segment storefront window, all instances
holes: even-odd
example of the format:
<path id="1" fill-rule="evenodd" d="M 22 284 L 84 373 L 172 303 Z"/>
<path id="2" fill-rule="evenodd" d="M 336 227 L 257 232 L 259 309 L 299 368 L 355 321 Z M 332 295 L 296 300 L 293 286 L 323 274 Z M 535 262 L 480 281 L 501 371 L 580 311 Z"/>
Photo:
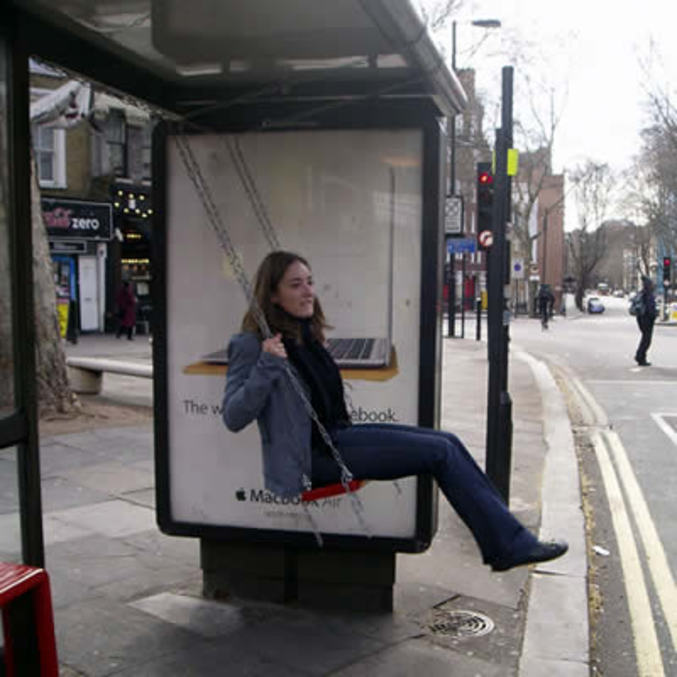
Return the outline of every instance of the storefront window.
<path id="1" fill-rule="evenodd" d="M 151 179 L 152 134 L 152 127 L 150 124 L 143 127 L 142 146 L 142 157 L 143 179 Z"/>

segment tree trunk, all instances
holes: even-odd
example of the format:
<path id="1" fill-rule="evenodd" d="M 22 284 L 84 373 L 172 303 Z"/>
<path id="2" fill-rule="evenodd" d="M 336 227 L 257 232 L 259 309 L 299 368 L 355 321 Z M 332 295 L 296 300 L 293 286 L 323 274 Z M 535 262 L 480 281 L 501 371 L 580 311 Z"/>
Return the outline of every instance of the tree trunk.
<path id="1" fill-rule="evenodd" d="M 46 230 L 43 219 L 34 156 L 31 160 L 31 210 L 32 218 L 34 294 L 36 343 L 36 375 L 40 410 L 41 414 L 52 412 L 64 413 L 73 410 L 76 400 L 69 386 L 64 352 L 59 327 L 53 271 Z"/>
<path id="2" fill-rule="evenodd" d="M 579 311 L 584 312 L 583 300 L 584 296 L 584 288 L 582 285 L 578 285 L 576 289 L 575 296 L 575 305 Z"/>

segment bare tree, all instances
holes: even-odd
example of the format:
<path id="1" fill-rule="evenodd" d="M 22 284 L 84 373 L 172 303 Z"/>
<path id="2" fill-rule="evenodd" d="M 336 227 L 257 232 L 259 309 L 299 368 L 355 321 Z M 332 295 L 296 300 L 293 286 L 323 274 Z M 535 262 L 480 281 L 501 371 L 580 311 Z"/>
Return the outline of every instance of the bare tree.
<path id="1" fill-rule="evenodd" d="M 65 413 L 72 410 L 77 401 L 69 385 L 64 352 L 59 327 L 53 269 L 42 211 L 34 155 L 31 159 L 31 214 L 33 249 L 34 304 L 35 314 L 36 349 L 36 374 L 38 389 L 38 398 L 41 415 L 51 412 Z"/>
<path id="2" fill-rule="evenodd" d="M 649 276 L 651 271 L 650 265 L 653 259 L 654 248 L 653 247 L 653 239 L 651 229 L 645 226 L 644 227 L 635 225 L 632 236 L 632 240 L 635 259 L 637 262 L 637 272 L 642 276 Z"/>
<path id="3" fill-rule="evenodd" d="M 37 181 L 34 157 L 31 161 L 31 198 L 35 319 L 36 343 L 36 364 L 39 404 L 42 413 L 71 411 L 76 402 L 68 383 L 64 354 L 59 329 L 51 258 L 40 203 L 40 193 Z M 10 408 L 14 405 L 13 376 L 15 366 L 13 362 L 11 295 L 7 292 L 10 279 L 10 264 L 6 242 L 0 242 L 0 280 L 5 288 L 0 297 L 0 407 Z M 5 240 L 8 229 L 6 205 L 8 200 L 7 187 L 3 167 L 0 177 L 0 234 Z M 4 139 L 0 134 L 0 157 L 6 157 Z M 4 129 L 4 119 L 0 109 L 0 128 Z"/>
<path id="4" fill-rule="evenodd" d="M 639 63 L 643 70 L 646 95 L 646 109 L 650 123 L 642 132 L 642 148 L 634 166 L 630 193 L 632 204 L 643 222 L 647 224 L 653 236 L 669 251 L 677 251 L 677 107 L 674 102 L 675 91 L 671 89 L 671 80 L 662 78 L 660 72 L 664 65 L 659 51 L 654 44 L 650 44 L 649 55 Z"/>
<path id="5" fill-rule="evenodd" d="M 574 185 L 578 215 L 579 228 L 567 235 L 567 246 L 571 264 L 570 268 L 576 280 L 575 302 L 578 309 L 583 310 L 583 297 L 586 289 L 591 286 L 592 276 L 605 251 L 606 239 L 605 217 L 611 201 L 614 179 L 613 175 L 608 165 L 589 160 L 583 165 L 578 167 L 571 173 L 570 178 Z"/>
<path id="6" fill-rule="evenodd" d="M 449 17 L 463 5 L 463 0 L 437 0 L 425 2 L 424 0 L 419 0 L 418 5 L 419 11 L 423 21 L 432 34 L 444 27 Z"/>
<path id="7" fill-rule="evenodd" d="M 508 46 L 511 63 L 515 64 L 515 92 L 514 139 L 513 146 L 520 150 L 519 172 L 512 184 L 513 212 L 513 240 L 516 254 L 521 255 L 529 265 L 532 260 L 532 242 L 537 233 L 530 233 L 529 224 L 533 222 L 538 206 L 539 197 L 549 176 L 553 174 L 552 156 L 556 135 L 566 102 L 567 90 L 556 91 L 552 83 L 552 71 L 542 65 L 548 63 L 551 55 L 544 53 L 541 45 L 519 35 L 508 35 L 504 41 Z M 535 288 L 531 289 L 526 285 L 526 293 L 535 293 Z M 532 306 L 527 295 L 527 307 Z"/>

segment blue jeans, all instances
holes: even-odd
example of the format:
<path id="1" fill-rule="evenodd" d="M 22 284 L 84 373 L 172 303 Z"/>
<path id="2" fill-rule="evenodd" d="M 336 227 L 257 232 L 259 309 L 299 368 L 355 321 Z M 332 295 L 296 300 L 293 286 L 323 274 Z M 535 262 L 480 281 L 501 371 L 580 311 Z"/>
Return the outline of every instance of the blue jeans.
<path id="1" fill-rule="evenodd" d="M 361 424 L 334 431 L 332 435 L 346 464 L 356 479 L 373 480 L 391 480 L 421 474 L 432 474 L 447 500 L 471 531 L 480 549 L 485 563 L 490 564 L 495 560 L 530 548 L 537 540 L 509 511 L 502 498 L 459 439 L 451 433 L 412 426 L 384 424 Z M 313 454 L 312 480 L 315 487 L 338 482 L 340 473 L 334 460 L 328 455 Z"/>

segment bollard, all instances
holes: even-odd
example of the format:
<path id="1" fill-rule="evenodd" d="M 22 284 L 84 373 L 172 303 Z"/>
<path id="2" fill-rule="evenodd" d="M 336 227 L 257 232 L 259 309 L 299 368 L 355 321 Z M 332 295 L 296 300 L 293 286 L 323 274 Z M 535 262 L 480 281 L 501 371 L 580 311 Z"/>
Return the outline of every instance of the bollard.
<path id="1" fill-rule="evenodd" d="M 476 340 L 479 341 L 481 340 L 481 298 L 477 296 L 476 301 Z"/>

